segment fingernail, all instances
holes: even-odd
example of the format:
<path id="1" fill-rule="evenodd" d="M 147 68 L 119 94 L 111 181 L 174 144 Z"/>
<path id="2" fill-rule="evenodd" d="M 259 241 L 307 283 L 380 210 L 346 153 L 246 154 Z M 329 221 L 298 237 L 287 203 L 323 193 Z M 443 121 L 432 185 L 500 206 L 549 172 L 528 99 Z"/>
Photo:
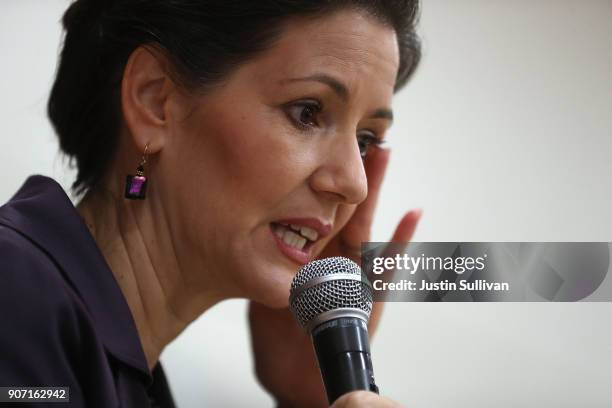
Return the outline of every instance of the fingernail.
<path id="1" fill-rule="evenodd" d="M 422 216 L 423 210 L 422 208 L 419 208 L 412 210 L 413 214 L 415 214 L 419 219 Z"/>

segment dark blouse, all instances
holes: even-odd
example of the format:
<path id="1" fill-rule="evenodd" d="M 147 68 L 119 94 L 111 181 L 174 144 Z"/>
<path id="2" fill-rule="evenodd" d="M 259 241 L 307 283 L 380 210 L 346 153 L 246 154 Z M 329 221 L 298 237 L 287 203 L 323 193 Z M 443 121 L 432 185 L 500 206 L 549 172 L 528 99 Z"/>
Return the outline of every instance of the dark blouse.
<path id="1" fill-rule="evenodd" d="M 149 370 L 130 309 L 113 275 L 89 231 L 61 186 L 51 178 L 37 175 L 30 177 L 12 198 L 0 208 L 0 386 L 69 386 L 70 403 L 20 404 L 15 406 L 83 407 L 100 408 L 125 407 L 175 407 L 161 364 L 157 364 L 152 371 Z"/>

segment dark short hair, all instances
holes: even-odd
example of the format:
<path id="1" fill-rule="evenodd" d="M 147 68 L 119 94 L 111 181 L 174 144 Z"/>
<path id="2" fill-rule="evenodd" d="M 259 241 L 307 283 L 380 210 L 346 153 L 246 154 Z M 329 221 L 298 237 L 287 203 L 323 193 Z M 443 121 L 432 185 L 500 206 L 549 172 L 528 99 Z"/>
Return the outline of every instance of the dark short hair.
<path id="1" fill-rule="evenodd" d="M 366 12 L 381 22 L 394 28 L 398 38 L 400 62 L 394 91 L 403 87 L 416 69 L 420 59 L 420 42 L 415 30 L 418 17 L 418 0 L 170 0 L 76 0 L 69 6 L 62 19 L 65 35 L 55 79 L 48 102 L 48 115 L 58 137 L 61 150 L 69 157 L 72 166 L 76 160 L 77 177 L 72 186 L 73 192 L 80 194 L 95 186 L 106 170 L 117 148 L 119 126 L 121 122 L 120 103 L 120 85 L 124 68 L 129 56 L 139 45 L 150 45 L 161 51 L 171 62 L 169 74 L 173 80 L 188 90 L 204 91 L 218 85 L 237 67 L 271 46 L 282 32 L 283 23 L 290 17 L 319 17 L 348 7 Z"/>

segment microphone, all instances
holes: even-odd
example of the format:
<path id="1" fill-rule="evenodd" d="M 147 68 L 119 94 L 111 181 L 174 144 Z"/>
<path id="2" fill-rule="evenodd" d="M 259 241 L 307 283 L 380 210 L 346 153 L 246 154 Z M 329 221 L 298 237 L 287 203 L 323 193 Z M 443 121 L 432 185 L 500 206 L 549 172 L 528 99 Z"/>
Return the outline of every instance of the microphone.
<path id="1" fill-rule="evenodd" d="M 292 282 L 289 299 L 290 309 L 301 327 L 311 334 L 314 348 L 330 405 L 343 394 L 356 390 L 379 391 L 375 383 L 368 339 L 367 323 L 372 309 L 372 289 L 368 280 L 362 276 L 360 267 L 352 260 L 342 257 L 332 257 L 313 261 L 303 266 L 297 273 Z"/>

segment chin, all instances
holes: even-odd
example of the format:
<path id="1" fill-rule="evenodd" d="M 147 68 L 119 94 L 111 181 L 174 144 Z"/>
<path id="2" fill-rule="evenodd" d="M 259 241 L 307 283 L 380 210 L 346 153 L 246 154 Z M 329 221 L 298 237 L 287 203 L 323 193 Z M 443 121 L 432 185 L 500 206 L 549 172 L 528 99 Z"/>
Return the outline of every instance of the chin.
<path id="1" fill-rule="evenodd" d="M 252 286 L 249 294 L 247 298 L 271 308 L 287 308 L 289 305 L 289 296 L 291 284 L 293 278 L 299 269 L 299 265 L 268 265 L 256 275 L 260 277 L 257 282 L 252 282 Z"/>
<path id="2" fill-rule="evenodd" d="M 254 239 L 246 244 L 242 243 L 231 252 L 235 254 L 243 254 L 239 257 L 235 257 L 236 263 L 238 286 L 241 290 L 241 296 L 271 308 L 287 308 L 289 304 L 289 298 L 291 283 L 294 277 L 303 264 L 283 253 L 279 248 L 271 228 L 267 225 L 258 231 Z"/>

